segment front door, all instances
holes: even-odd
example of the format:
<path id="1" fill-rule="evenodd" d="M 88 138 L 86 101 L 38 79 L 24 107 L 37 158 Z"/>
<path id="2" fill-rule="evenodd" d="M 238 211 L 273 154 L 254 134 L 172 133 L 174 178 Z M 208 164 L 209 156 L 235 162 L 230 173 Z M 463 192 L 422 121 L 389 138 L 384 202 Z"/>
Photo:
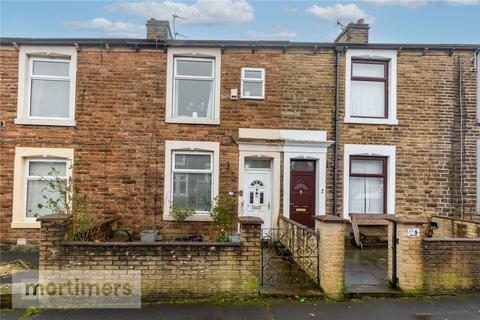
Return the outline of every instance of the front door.
<path id="1" fill-rule="evenodd" d="M 290 219 L 308 227 L 313 228 L 315 227 L 315 223 L 314 219 L 315 213 L 315 188 L 316 184 L 315 173 L 315 161 L 309 160 L 291 160 L 290 173 Z"/>
<path id="2" fill-rule="evenodd" d="M 244 185 L 243 193 L 244 191 L 243 216 L 253 216 L 260 217 L 264 222 L 261 228 L 271 228 L 271 168 L 265 163 L 264 168 L 252 168 L 252 166 L 246 167 L 252 163 L 258 166 L 260 163 L 256 163 L 256 161 L 246 161 Z M 266 161 L 270 162 L 270 160 L 260 160 L 262 161 Z"/>

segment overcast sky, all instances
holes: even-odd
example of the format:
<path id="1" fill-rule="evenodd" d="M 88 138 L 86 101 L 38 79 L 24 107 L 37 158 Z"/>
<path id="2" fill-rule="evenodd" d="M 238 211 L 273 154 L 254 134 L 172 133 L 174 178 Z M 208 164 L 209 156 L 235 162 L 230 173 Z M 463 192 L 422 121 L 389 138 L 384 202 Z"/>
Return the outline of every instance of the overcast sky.
<path id="1" fill-rule="evenodd" d="M 343 24 L 363 18 L 371 25 L 370 42 L 425 43 L 480 43 L 480 0 L 370 0 L 348 1 L 260 1 L 246 0 L 140 1 L 11 1 L 0 0 L 1 17 L 0 36 L 31 37 L 145 37 L 145 21 L 150 18 L 172 20 L 172 14 L 176 14 L 189 20 L 177 20 L 177 31 L 190 39 L 251 40 L 277 40 L 331 42 L 340 31 L 337 21 Z"/>

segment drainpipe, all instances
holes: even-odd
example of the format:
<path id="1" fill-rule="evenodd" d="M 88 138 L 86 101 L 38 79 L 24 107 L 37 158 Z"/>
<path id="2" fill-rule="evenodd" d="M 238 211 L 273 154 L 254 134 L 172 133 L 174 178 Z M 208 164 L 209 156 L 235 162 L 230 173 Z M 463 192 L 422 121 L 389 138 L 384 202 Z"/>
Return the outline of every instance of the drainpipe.
<path id="1" fill-rule="evenodd" d="M 334 136 L 335 134 L 334 143 L 333 168 L 333 215 L 339 216 L 337 209 L 337 191 L 338 169 L 338 155 L 339 133 L 339 72 L 339 65 L 340 53 L 344 51 L 344 47 L 340 46 L 336 46 L 335 49 L 336 56 L 335 69 L 335 104 L 334 127 Z"/>

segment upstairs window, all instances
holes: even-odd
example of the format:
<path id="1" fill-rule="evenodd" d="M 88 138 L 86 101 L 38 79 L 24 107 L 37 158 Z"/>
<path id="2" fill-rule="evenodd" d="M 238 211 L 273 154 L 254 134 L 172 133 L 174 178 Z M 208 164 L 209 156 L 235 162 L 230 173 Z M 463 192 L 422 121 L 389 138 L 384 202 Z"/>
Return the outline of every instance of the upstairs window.
<path id="1" fill-rule="evenodd" d="M 261 68 L 241 68 L 241 98 L 246 99 L 264 99 L 265 95 L 265 69 Z"/>
<path id="2" fill-rule="evenodd" d="M 29 117 L 64 119 L 69 119 L 70 113 L 70 60 L 64 59 L 50 59 L 30 57 L 29 78 Z"/>
<path id="3" fill-rule="evenodd" d="M 376 118 L 388 118 L 388 61 L 362 60 L 352 60 L 351 85 L 351 102 L 350 117 Z"/>
<path id="4" fill-rule="evenodd" d="M 174 77 L 174 117 L 181 117 L 204 118 L 213 118 L 214 103 L 214 59 L 208 59 L 180 58 L 175 58 Z"/>
<path id="5" fill-rule="evenodd" d="M 55 47 L 21 46 L 19 53 L 19 65 L 18 104 L 16 124 L 29 125 L 75 126 L 75 103 L 76 67 L 76 59 L 77 53 L 75 47 Z"/>
<path id="6" fill-rule="evenodd" d="M 396 94 L 397 52 L 393 50 L 353 49 L 348 49 L 346 53 L 345 105 L 345 123 L 372 124 L 379 124 L 394 125 L 398 124 L 396 102 Z"/>
<path id="7" fill-rule="evenodd" d="M 167 56 L 167 84 L 166 107 L 166 122 L 175 123 L 210 124 L 219 124 L 220 96 L 220 50 L 215 49 L 179 48 L 169 48 Z"/>

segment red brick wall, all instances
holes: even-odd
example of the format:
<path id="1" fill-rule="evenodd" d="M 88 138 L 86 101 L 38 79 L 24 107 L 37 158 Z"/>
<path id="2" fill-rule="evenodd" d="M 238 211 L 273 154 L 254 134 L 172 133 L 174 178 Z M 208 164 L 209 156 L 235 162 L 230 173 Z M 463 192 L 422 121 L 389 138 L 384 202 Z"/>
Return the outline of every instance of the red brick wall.
<path id="1" fill-rule="evenodd" d="M 78 55 L 76 101 L 76 127 L 16 126 L 18 53 L 10 47 L 0 51 L 0 116 L 7 126 L 1 130 L 0 207 L 0 232 L 3 240 L 14 240 L 20 236 L 33 239 L 38 236 L 38 230 L 10 229 L 12 204 L 14 147 L 73 147 L 79 161 L 74 170 L 75 179 L 81 179 L 86 185 L 84 189 L 99 201 L 99 211 L 108 216 L 118 214 L 123 217 L 123 224 L 138 231 L 144 228 L 162 228 L 164 168 L 164 140 L 220 141 L 220 188 L 233 191 L 238 190 L 238 150 L 234 141 L 238 136 L 238 128 L 277 128 L 327 131 L 327 139 L 332 141 L 335 97 L 335 57 L 332 50 L 323 50 L 316 54 L 309 50 L 291 49 L 284 55 L 281 50 L 260 50 L 253 54 L 248 49 L 226 50 L 222 56 L 221 125 L 165 124 L 165 103 L 166 55 L 162 49 L 158 51 L 143 49 L 138 53 L 127 48 L 113 47 L 112 52 L 101 52 L 97 49 L 82 47 Z M 480 134 L 479 126 L 475 125 L 475 77 L 470 59 L 474 52 L 458 51 L 451 56 L 445 51 L 428 51 L 412 50 L 401 52 L 398 58 L 397 114 L 399 126 L 343 124 L 344 54 L 341 59 L 340 104 L 339 192 L 338 209 L 342 213 L 343 143 L 397 145 L 397 170 L 396 213 L 416 215 L 457 212 L 459 195 L 459 163 L 457 146 L 459 114 L 457 86 L 458 78 L 457 58 L 461 58 L 465 66 L 464 85 L 465 148 L 464 161 L 465 176 L 464 181 L 465 198 L 468 203 L 475 202 L 475 175 L 476 169 L 475 140 Z M 240 88 L 240 67 L 266 67 L 266 100 L 229 100 L 230 88 Z M 332 213 L 332 148 L 329 148 L 327 165 L 327 213 Z"/>

